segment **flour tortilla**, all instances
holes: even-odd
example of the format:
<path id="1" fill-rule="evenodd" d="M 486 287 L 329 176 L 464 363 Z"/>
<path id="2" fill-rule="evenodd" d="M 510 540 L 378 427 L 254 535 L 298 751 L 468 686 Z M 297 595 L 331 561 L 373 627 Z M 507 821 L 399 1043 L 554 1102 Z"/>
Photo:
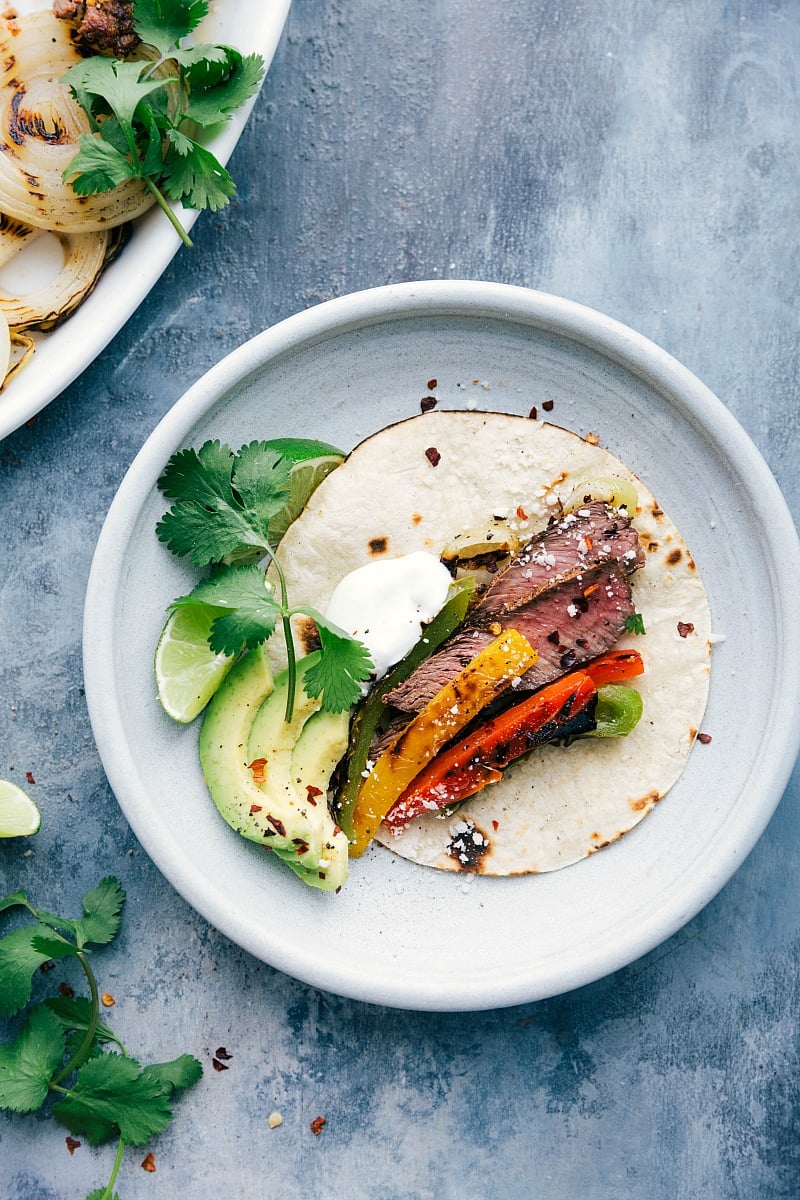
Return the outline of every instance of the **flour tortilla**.
<path id="1" fill-rule="evenodd" d="M 640 502 L 635 522 L 645 554 L 645 566 L 631 577 L 635 609 L 642 614 L 646 635 L 625 635 L 618 646 L 637 648 L 645 661 L 645 673 L 632 682 L 643 696 L 644 716 L 626 739 L 585 739 L 568 746 L 545 745 L 506 769 L 503 779 L 467 801 L 451 815 L 424 814 L 398 836 L 381 829 L 378 840 L 395 853 L 420 864 L 446 870 L 502 875 L 551 871 L 572 864 L 620 838 L 648 814 L 679 777 L 697 735 L 706 706 L 710 666 L 710 611 L 699 572 L 680 534 L 645 485 L 608 451 L 556 426 L 502 413 L 434 411 L 384 429 L 360 444 L 322 484 L 284 538 L 280 551 L 290 593 L 324 611 L 337 582 L 348 572 L 372 560 L 425 550 L 437 555 L 458 532 L 473 529 L 492 516 L 507 518 L 524 539 L 542 528 L 578 483 L 595 476 L 620 475 L 634 481 Z"/>

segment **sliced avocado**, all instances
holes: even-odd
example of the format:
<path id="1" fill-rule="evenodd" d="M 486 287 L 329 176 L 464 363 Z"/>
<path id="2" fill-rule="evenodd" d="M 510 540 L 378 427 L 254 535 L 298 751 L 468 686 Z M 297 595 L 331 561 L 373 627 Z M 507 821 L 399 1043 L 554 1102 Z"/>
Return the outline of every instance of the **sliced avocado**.
<path id="1" fill-rule="evenodd" d="M 292 769 L 293 751 L 307 721 L 319 708 L 320 702 L 307 696 L 301 685 L 306 671 L 317 656 L 312 655 L 298 663 L 298 685 L 293 719 L 288 724 L 284 718 L 287 682 L 285 671 L 274 681 L 263 646 L 246 653 L 232 669 L 208 707 L 200 735 L 200 760 L 207 786 L 223 818 L 242 836 L 276 851 L 305 881 L 325 890 L 336 890 L 346 880 L 348 869 L 348 842 L 331 818 L 326 802 L 309 803 L 309 793 L 295 784 Z M 254 768 L 251 764 L 260 759 L 266 760 Z"/>

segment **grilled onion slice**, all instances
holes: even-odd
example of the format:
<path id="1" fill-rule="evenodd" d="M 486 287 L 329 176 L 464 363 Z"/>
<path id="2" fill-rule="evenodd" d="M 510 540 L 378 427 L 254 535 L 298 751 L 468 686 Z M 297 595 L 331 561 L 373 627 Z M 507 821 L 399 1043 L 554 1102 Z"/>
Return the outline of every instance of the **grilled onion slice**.
<path id="1" fill-rule="evenodd" d="M 0 391 L 18 371 L 22 369 L 34 351 L 33 339 L 28 335 L 10 330 L 5 317 L 0 310 Z"/>
<path id="2" fill-rule="evenodd" d="M 88 233 L 51 233 L 25 225 L 0 213 L 0 268 L 37 240 L 53 237 L 59 242 L 64 261 L 56 275 L 45 276 L 40 284 L 25 292 L 9 288 L 3 280 L 9 278 L 10 272 L 4 272 L 4 277 L 0 277 L 0 308 L 12 330 L 19 332 L 30 329 L 50 330 L 60 321 L 71 314 L 93 289 L 104 267 L 117 248 L 123 232 L 122 227 Z"/>
<path id="3" fill-rule="evenodd" d="M 59 78 L 81 58 L 71 42 L 68 24 L 54 16 L 50 9 L 15 17 L 8 10 L 0 19 L 0 210 L 33 227 L 70 232 L 83 232 L 107 228 L 134 219 L 154 203 L 142 182 L 130 181 L 109 192 L 80 197 L 61 176 L 78 149 L 79 136 L 90 129 L 87 117 Z"/>
<path id="4" fill-rule="evenodd" d="M 11 356 L 11 337 L 9 327 L 4 315 L 0 310 L 0 386 L 1 388 L 9 369 Z"/>

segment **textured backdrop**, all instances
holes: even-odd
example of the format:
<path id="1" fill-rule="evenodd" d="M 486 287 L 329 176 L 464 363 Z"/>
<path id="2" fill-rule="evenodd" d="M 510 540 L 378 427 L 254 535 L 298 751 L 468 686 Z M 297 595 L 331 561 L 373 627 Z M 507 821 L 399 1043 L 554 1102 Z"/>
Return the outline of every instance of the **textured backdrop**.
<path id="1" fill-rule="evenodd" d="M 129 894 L 123 933 L 95 962 L 103 988 L 115 995 L 114 1028 L 145 1061 L 192 1051 L 206 1063 L 203 1081 L 180 1101 L 174 1123 L 153 1146 L 158 1171 L 145 1174 L 132 1152 L 117 1187 L 123 1198 L 275 1197 L 281 1200 L 519 1200 L 770 1200 L 800 1197 L 798 773 L 762 840 L 719 896 L 678 935 L 634 965 L 575 993 L 520 1008 L 456 1016 L 382 1010 L 317 992 L 248 957 L 194 914 L 139 849 L 110 792 L 89 729 L 81 677 L 81 606 L 95 538 L 124 471 L 159 418 L 205 369 L 250 335 L 309 304 L 361 288 L 407 279 L 465 277 L 529 285 L 588 304 L 640 330 L 691 368 L 737 416 L 768 460 L 796 518 L 800 509 L 798 369 L 800 138 L 800 6 L 793 0 L 667 0 L 559 2 L 552 0 L 296 0 L 268 79 L 231 164 L 240 196 L 227 212 L 197 221 L 195 250 L 181 251 L 147 300 L 92 367 L 27 427 L 0 443 L 0 777 L 32 777 L 45 824 L 37 838 L 0 844 L 0 892 L 23 886 L 46 909 L 70 912 L 101 875 L 114 872 Z M 114 1150 L 82 1147 L 70 1157 L 56 1122 L 0 1116 L 0 1194 L 8 1200 L 72 1200 L 107 1179 Z M 210 1068 L 219 1045 L 233 1055 L 223 1073 Z M 318 1137 L 309 1125 L 320 1114 L 328 1122 Z M 284 1114 L 280 1128 L 267 1127 L 273 1109 Z"/>

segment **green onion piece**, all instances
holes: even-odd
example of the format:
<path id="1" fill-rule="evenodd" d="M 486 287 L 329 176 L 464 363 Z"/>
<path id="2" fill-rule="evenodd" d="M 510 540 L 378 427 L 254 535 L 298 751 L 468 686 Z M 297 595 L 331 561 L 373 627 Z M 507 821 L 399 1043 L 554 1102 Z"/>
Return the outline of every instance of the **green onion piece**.
<path id="1" fill-rule="evenodd" d="M 464 620 L 474 588 L 474 580 L 470 575 L 451 583 L 449 595 L 441 610 L 425 628 L 421 638 L 402 660 L 396 664 L 370 692 L 358 709 L 351 724 L 349 744 L 346 760 L 346 771 L 333 805 L 334 817 L 349 839 L 354 840 L 353 815 L 357 797 L 367 765 L 369 751 L 386 710 L 382 697 L 410 676 L 413 671 L 439 647 Z"/>
<path id="2" fill-rule="evenodd" d="M 642 716 L 643 706 L 641 695 L 636 689 L 619 684 L 609 684 L 598 689 L 596 716 L 597 727 L 585 736 L 609 738 L 625 736 L 631 732 Z"/>

